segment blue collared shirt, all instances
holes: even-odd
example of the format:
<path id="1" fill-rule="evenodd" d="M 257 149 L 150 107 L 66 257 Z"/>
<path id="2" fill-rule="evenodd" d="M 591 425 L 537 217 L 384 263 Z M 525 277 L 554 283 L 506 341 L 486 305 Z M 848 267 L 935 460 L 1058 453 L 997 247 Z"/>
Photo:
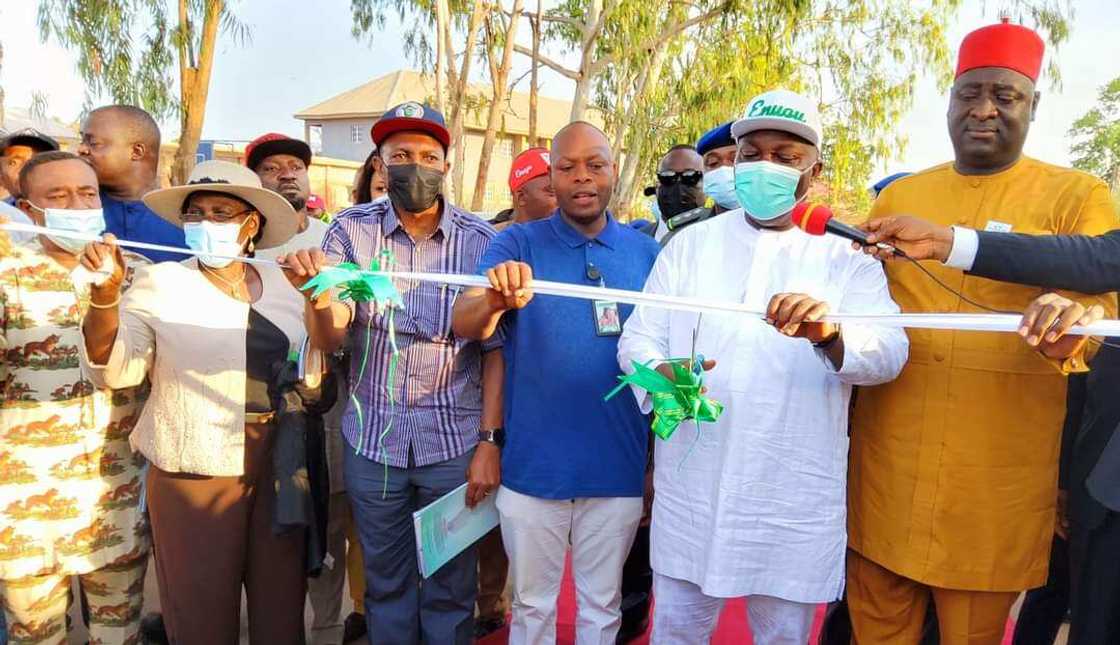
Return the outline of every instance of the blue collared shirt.
<path id="1" fill-rule="evenodd" d="M 398 468 L 429 465 L 458 457 L 476 447 L 481 420 L 481 352 L 502 345 L 498 338 L 484 343 L 457 338 L 451 331 L 452 307 L 460 288 L 432 283 L 394 280 L 405 306 L 392 312 L 399 357 L 395 371 L 391 372 L 390 324 L 388 314 L 373 312 L 366 302 L 357 304 L 349 332 L 351 352 L 350 383 L 354 394 L 343 416 L 341 429 L 350 446 L 365 457 Z M 401 271 L 475 274 L 480 259 L 496 233 L 490 225 L 475 216 L 445 203 L 439 226 L 428 239 L 413 240 L 403 228 L 389 200 L 353 206 L 337 215 L 324 237 L 323 251 L 331 261 L 352 262 L 368 269 L 386 248 L 393 256 L 392 268 Z M 391 388 L 395 403 L 387 395 Z"/>
<path id="2" fill-rule="evenodd" d="M 537 294 L 525 308 L 503 314 L 505 377 L 503 393 L 506 444 L 502 452 L 502 484 L 522 494 L 549 499 L 642 496 L 650 424 L 627 391 L 605 402 L 603 397 L 618 384 L 618 336 L 599 336 L 594 303 L 584 300 Z M 529 263 L 535 279 L 641 291 L 660 248 L 653 238 L 609 217 L 605 228 L 594 238 L 588 238 L 573 228 L 558 211 L 549 218 L 509 227 L 497 236 L 479 265 L 480 272 L 507 260 Z M 619 319 L 624 322 L 634 307 L 618 304 Z"/>
<path id="3" fill-rule="evenodd" d="M 102 191 L 100 195 L 107 233 L 111 233 L 120 239 L 182 248 L 186 248 L 183 230 L 154 213 L 141 201 L 120 201 Z M 190 256 L 184 254 L 138 249 L 133 249 L 137 253 L 142 254 L 153 262 L 180 261 Z"/>

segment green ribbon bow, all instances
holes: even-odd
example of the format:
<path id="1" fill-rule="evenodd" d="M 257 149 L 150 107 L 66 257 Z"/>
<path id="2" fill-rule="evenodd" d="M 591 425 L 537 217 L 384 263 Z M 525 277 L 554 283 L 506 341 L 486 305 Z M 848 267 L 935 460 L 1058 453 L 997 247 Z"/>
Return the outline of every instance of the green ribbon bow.
<path id="1" fill-rule="evenodd" d="M 359 266 L 353 263 L 342 263 L 338 265 L 323 267 L 317 275 L 303 285 L 302 290 L 314 289 L 312 299 L 317 298 L 325 292 L 336 287 L 342 287 L 338 298 L 357 302 L 367 302 L 372 301 L 380 305 L 391 305 L 395 307 L 403 307 L 403 301 L 395 286 L 387 276 L 361 270 Z"/>
<path id="2" fill-rule="evenodd" d="M 621 383 L 603 398 L 607 401 L 629 385 L 637 386 L 651 395 L 654 414 L 653 433 L 664 440 L 668 440 L 683 421 L 694 420 L 697 424 L 716 422 L 723 411 L 723 405 L 702 394 L 702 373 L 690 366 L 700 364 L 692 359 L 671 359 L 666 361 L 671 367 L 675 378 L 671 380 L 647 364 L 642 364 L 632 361 L 635 372 L 617 377 Z"/>

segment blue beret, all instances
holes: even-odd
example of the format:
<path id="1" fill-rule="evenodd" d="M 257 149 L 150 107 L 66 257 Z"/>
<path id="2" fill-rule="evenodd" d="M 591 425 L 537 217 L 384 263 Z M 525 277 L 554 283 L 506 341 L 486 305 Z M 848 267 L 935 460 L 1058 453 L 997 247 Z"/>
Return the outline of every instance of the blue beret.
<path id="1" fill-rule="evenodd" d="M 725 123 L 710 130 L 701 136 L 696 145 L 697 152 L 702 156 L 713 149 L 721 147 L 735 145 L 731 132 L 732 120 Z"/>
<path id="2" fill-rule="evenodd" d="M 880 180 L 873 185 L 872 189 L 876 196 L 884 190 L 888 186 L 895 181 L 904 177 L 908 176 L 913 173 L 905 172 L 900 172 L 888 176 Z"/>

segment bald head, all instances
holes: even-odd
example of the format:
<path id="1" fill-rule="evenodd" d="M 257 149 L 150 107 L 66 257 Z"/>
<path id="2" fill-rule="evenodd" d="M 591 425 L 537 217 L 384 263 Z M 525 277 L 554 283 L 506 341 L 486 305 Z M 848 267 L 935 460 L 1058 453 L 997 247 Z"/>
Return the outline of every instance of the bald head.
<path id="1" fill-rule="evenodd" d="M 96 116 L 103 116 L 116 128 L 125 134 L 131 143 L 140 143 L 157 152 L 161 143 L 161 134 L 157 123 L 149 113 L 139 107 L 128 105 L 111 105 L 98 108 L 89 113 L 90 120 Z"/>
<path id="2" fill-rule="evenodd" d="M 694 146 L 686 144 L 679 144 L 670 149 L 662 158 L 659 163 L 658 170 L 678 172 L 691 169 L 699 171 L 703 171 L 703 159 Z"/>
<path id="3" fill-rule="evenodd" d="M 703 176 L 703 159 L 692 145 L 679 144 L 672 147 L 660 160 L 658 170 L 657 200 L 662 219 L 666 221 L 681 213 L 703 206 L 706 199 L 701 181 Z"/>
<path id="4" fill-rule="evenodd" d="M 594 139 L 605 148 L 608 160 L 613 161 L 611 157 L 611 147 L 607 135 L 598 127 L 588 121 L 573 121 L 560 129 L 553 138 L 550 153 L 552 155 L 560 155 L 564 145 L 572 145 L 573 140 L 581 144 Z"/>
<path id="5" fill-rule="evenodd" d="M 587 226 L 605 214 L 612 195 L 616 178 L 616 171 L 608 138 L 599 128 L 587 122 L 579 121 L 568 124 L 559 131 L 553 139 L 550 156 L 552 185 L 561 211 L 577 223 Z"/>
<path id="6" fill-rule="evenodd" d="M 156 184 L 161 137 L 157 123 L 147 112 L 137 107 L 125 105 L 112 105 L 92 110 L 82 124 L 81 141 L 77 152 L 93 165 L 102 186 L 127 198 L 138 198 Z"/>

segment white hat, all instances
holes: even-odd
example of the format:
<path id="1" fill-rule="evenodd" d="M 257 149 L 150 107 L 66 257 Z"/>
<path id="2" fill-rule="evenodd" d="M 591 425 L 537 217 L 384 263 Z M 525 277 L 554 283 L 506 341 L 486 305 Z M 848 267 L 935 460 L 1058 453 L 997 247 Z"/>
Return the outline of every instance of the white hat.
<path id="1" fill-rule="evenodd" d="M 750 101 L 742 117 L 734 122 L 731 128 L 732 137 L 737 140 L 747 133 L 758 130 L 775 130 L 789 132 L 805 139 L 817 147 L 821 147 L 823 134 L 819 112 L 815 103 L 800 94 L 785 89 L 779 89 L 766 92 L 757 96 Z"/>
<path id="2" fill-rule="evenodd" d="M 184 185 L 153 191 L 143 197 L 143 202 L 160 217 L 177 226 L 182 227 L 180 216 L 185 201 L 192 193 L 200 191 L 222 193 L 239 198 L 249 203 L 267 223 L 260 240 L 256 245 L 256 249 L 266 249 L 281 246 L 298 232 L 298 214 L 284 197 L 263 187 L 257 174 L 245 166 L 221 160 L 209 160 L 196 165 L 189 176 L 188 183 Z"/>

